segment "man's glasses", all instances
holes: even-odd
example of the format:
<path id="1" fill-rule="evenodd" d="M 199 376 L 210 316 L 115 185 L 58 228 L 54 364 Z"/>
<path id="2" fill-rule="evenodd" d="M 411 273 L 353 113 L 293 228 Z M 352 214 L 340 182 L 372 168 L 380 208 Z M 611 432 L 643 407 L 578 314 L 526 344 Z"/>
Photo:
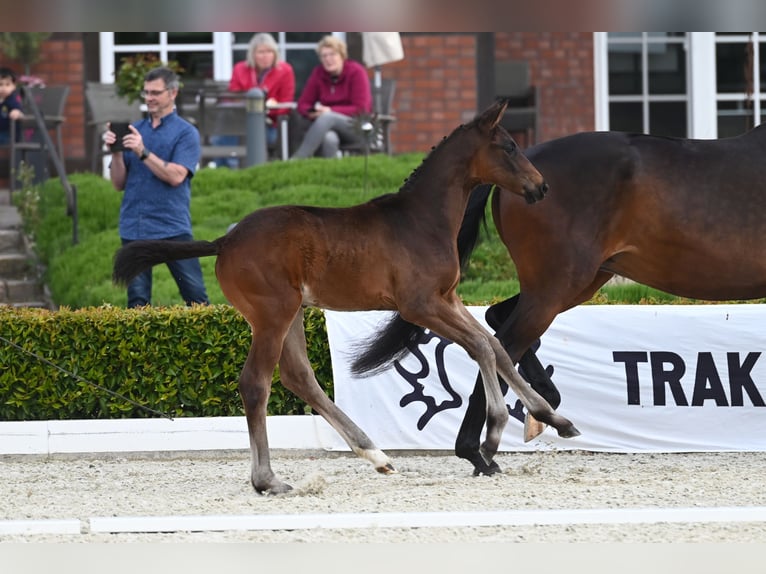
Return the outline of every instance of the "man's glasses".
<path id="1" fill-rule="evenodd" d="M 143 98 L 152 97 L 158 97 L 163 93 L 169 90 L 169 88 L 165 88 L 167 89 L 159 90 L 142 90 L 139 95 Z"/>

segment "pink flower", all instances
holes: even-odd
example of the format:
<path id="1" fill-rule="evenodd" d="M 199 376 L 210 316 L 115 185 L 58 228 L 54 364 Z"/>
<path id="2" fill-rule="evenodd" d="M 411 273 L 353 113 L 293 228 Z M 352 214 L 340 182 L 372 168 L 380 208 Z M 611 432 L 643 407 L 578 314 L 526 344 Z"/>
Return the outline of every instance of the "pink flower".
<path id="1" fill-rule="evenodd" d="M 37 76 L 29 75 L 23 75 L 19 77 L 19 83 L 26 86 L 31 87 L 38 87 L 43 88 L 45 87 L 45 83 L 43 79 Z"/>

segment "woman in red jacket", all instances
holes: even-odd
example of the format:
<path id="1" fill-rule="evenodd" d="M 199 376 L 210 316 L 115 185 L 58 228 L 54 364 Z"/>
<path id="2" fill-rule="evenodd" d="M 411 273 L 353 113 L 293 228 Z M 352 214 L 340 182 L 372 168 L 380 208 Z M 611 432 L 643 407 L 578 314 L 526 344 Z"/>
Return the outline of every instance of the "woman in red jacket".
<path id="1" fill-rule="evenodd" d="M 319 150 L 322 157 L 336 157 L 340 143 L 355 141 L 359 138 L 353 127 L 353 116 L 371 111 L 371 97 L 370 84 L 366 69 L 360 63 L 348 59 L 346 44 L 341 40 L 332 36 L 326 36 L 318 43 L 317 50 L 321 64 L 315 67 L 307 81 L 298 101 L 297 110 L 303 116 L 311 120 L 311 124 L 300 146 L 291 158 L 310 158 Z"/>
<path id="2" fill-rule="evenodd" d="M 258 88 L 264 91 L 267 109 L 272 104 L 293 102 L 295 95 L 295 77 L 293 68 L 289 63 L 280 61 L 277 43 L 270 33 L 258 33 L 251 38 L 248 47 L 246 60 L 236 63 L 233 70 L 228 89 L 232 92 L 245 92 L 253 88 Z M 289 108 L 273 109 L 268 110 L 267 143 L 273 146 L 277 137 L 277 125 L 279 115 L 289 113 Z"/>
<path id="3" fill-rule="evenodd" d="M 249 41 L 246 60 L 237 62 L 234 66 L 228 88 L 229 92 L 245 92 L 257 87 L 263 91 L 267 108 L 275 104 L 293 102 L 295 95 L 295 77 L 293 68 L 289 63 L 280 61 L 278 46 L 272 35 L 268 33 L 256 33 Z M 289 113 L 289 107 L 269 109 L 267 114 L 266 137 L 267 146 L 274 146 L 278 137 L 278 119 L 280 115 Z M 211 138 L 213 145 L 235 145 L 239 142 L 236 136 L 218 135 Z M 234 158 L 222 158 L 215 161 L 218 166 L 238 167 L 238 160 Z"/>

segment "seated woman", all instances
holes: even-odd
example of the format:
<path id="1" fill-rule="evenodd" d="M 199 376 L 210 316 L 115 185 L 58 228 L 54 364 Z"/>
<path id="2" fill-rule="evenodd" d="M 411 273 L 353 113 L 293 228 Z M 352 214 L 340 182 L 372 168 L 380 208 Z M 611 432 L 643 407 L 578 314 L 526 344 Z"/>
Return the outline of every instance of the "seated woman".
<path id="1" fill-rule="evenodd" d="M 275 104 L 293 102 L 295 95 L 295 77 L 293 68 L 289 63 L 280 60 L 278 46 L 273 36 L 268 33 L 258 33 L 253 35 L 248 44 L 246 60 L 237 62 L 234 66 L 228 88 L 229 92 L 246 92 L 256 87 L 263 91 L 267 108 Z M 270 148 L 276 144 L 278 136 L 278 119 L 280 115 L 289 113 L 290 108 L 273 108 L 268 110 L 266 130 L 266 143 Z M 210 139 L 212 143 L 218 145 L 237 145 L 237 136 L 219 135 Z M 238 159 L 223 158 L 215 162 L 220 166 L 237 167 Z"/>
<path id="2" fill-rule="evenodd" d="M 297 110 L 300 115 L 312 121 L 299 147 L 293 155 L 291 159 L 311 157 L 318 153 L 325 158 L 337 157 L 340 143 L 354 142 L 360 138 L 354 129 L 353 116 L 364 113 L 370 113 L 372 100 L 368 75 L 363 65 L 347 58 L 347 47 L 343 41 L 333 36 L 326 36 L 318 42 L 317 51 L 321 64 L 315 67 L 308 79 L 298 101 Z"/>

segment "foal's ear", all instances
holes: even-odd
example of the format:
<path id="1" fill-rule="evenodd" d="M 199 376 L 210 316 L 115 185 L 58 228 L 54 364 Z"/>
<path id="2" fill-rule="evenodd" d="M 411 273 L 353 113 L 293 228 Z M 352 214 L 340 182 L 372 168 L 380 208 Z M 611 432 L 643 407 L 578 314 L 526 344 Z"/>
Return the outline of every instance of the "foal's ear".
<path id="1" fill-rule="evenodd" d="M 480 124 L 488 130 L 494 129 L 502 119 L 508 104 L 508 99 L 504 98 L 497 101 L 482 114 L 480 118 Z"/>

